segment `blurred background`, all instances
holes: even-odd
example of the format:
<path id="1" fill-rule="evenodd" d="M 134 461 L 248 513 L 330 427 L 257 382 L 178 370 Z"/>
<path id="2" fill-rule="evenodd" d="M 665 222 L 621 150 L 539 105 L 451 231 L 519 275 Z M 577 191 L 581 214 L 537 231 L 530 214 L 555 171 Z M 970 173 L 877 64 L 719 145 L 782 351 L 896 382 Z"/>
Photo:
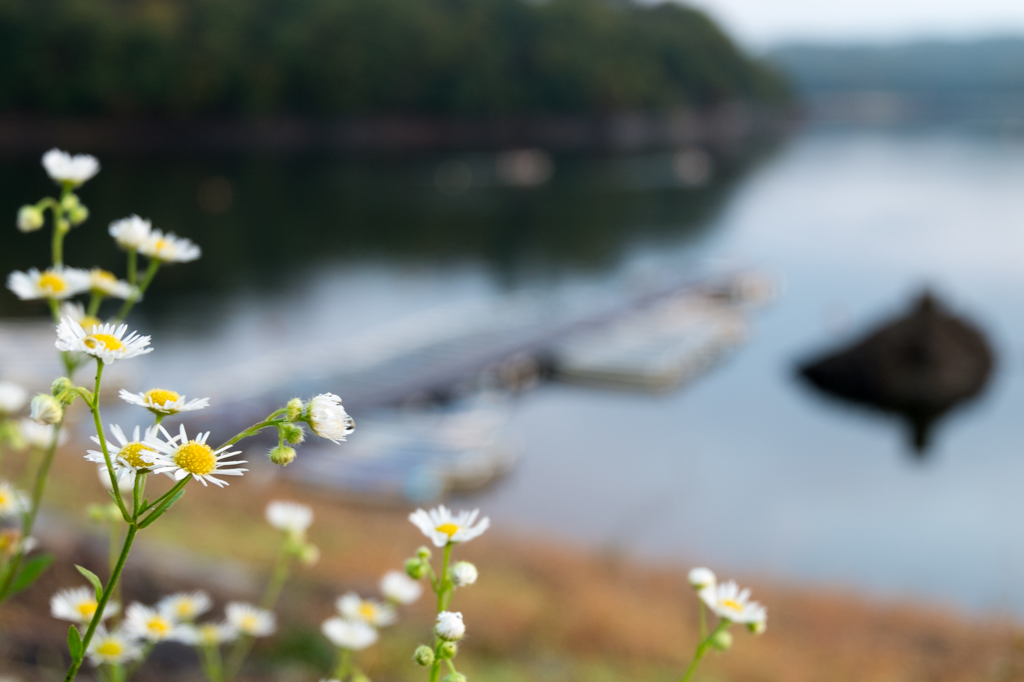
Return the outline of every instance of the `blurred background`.
<path id="1" fill-rule="evenodd" d="M 961 3 L 914 0 L 703 0 L 691 3 L 574 0 L 12 0 L 0 4 L 0 213 L 12 222 L 0 249 L 0 269 L 25 269 L 47 261 L 47 234 L 15 235 L 16 208 L 53 190 L 38 161 L 50 146 L 99 156 L 103 171 L 79 192 L 92 217 L 67 239 L 70 264 L 124 269 L 104 230 L 110 221 L 135 212 L 202 245 L 201 261 L 163 270 L 135 319 L 159 348 L 124 383 L 167 386 L 214 402 L 205 424 L 225 433 L 285 399 L 330 390 L 341 395 L 360 427 L 344 448 L 311 445 L 278 477 L 348 514 L 392 515 L 439 500 L 481 508 L 507 535 L 665 568 L 700 563 L 787 590 L 854 595 L 882 608 L 910 603 L 975 622 L 1018 622 L 1024 614 L 1024 421 L 1024 311 L 1024 5 L 998 0 Z M 0 295 L 0 378 L 47 386 L 50 361 L 24 362 L 30 340 L 50 334 L 45 309 Z M 1017 679 L 1014 625 L 997 667 L 973 643 L 958 660 L 977 673 L 954 679 Z M 722 673 L 726 679 L 794 679 L 753 666 Z M 563 679 L 556 668 L 535 669 L 523 679 Z M 923 679 L 915 663 L 889 679 Z M 937 648 L 959 653 L 958 629 Z"/>

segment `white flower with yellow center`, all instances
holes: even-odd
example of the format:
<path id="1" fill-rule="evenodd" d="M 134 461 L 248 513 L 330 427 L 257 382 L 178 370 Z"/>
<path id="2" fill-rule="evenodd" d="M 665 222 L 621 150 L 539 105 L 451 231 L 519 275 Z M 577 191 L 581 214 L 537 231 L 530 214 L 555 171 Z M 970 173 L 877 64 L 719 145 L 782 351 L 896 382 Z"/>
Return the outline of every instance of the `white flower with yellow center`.
<path id="1" fill-rule="evenodd" d="M 55 618 L 76 623 L 87 623 L 91 621 L 95 614 L 98 607 L 95 592 L 91 587 L 67 588 L 59 591 L 50 598 L 51 615 Z M 119 609 L 119 604 L 115 602 L 108 602 L 100 620 L 104 620 L 118 613 Z"/>
<path id="2" fill-rule="evenodd" d="M 259 608 L 251 604 L 242 602 L 231 602 L 226 605 L 225 610 L 227 623 L 237 631 L 247 636 L 258 637 L 268 636 L 274 633 L 276 629 L 276 618 L 273 612 Z"/>
<path id="3" fill-rule="evenodd" d="M 114 274 L 99 268 L 94 268 L 89 271 L 91 291 L 110 297 L 122 299 L 127 299 L 133 297 L 136 293 L 136 288 L 126 281 L 118 279 Z"/>
<path id="4" fill-rule="evenodd" d="M 272 527 L 298 537 L 302 537 L 313 521 L 313 510 L 308 506 L 288 501 L 273 501 L 268 504 L 265 513 L 266 519 Z"/>
<path id="5" fill-rule="evenodd" d="M 7 281 L 7 287 L 22 300 L 47 299 L 66 299 L 89 290 L 90 286 L 90 277 L 87 271 L 74 268 L 61 268 L 49 269 L 41 272 L 37 269 L 33 268 L 26 272 L 14 271 L 9 274 Z"/>
<path id="6" fill-rule="evenodd" d="M 40 424 L 28 418 L 24 418 L 18 421 L 18 428 L 21 435 L 25 442 L 32 447 L 43 449 L 49 448 L 54 436 L 55 428 L 53 425 L 48 425 Z M 57 436 L 57 445 L 63 445 L 67 440 L 67 434 L 66 430 L 61 429 Z"/>
<path id="7" fill-rule="evenodd" d="M 464 637 L 466 630 L 461 612 L 454 612 L 442 611 L 437 617 L 435 627 L 435 634 L 440 638 L 447 641 L 457 641 Z"/>
<path id="8" fill-rule="evenodd" d="M 150 352 L 154 349 L 149 346 L 150 336 L 140 336 L 136 331 L 126 336 L 127 325 L 116 326 L 109 323 L 94 327 L 90 332 L 86 332 L 81 325 L 66 316 L 61 321 L 57 328 L 56 348 L 61 351 L 80 352 L 93 356 L 108 364 L 118 360 L 133 358 Z"/>
<path id="9" fill-rule="evenodd" d="M 362 650 L 374 644 L 380 638 L 376 628 L 361 620 L 349 620 L 337 617 L 333 617 L 323 622 L 321 630 L 327 639 L 338 648 L 354 651 Z"/>
<path id="10" fill-rule="evenodd" d="M 20 386 L 12 382 L 0 381 L 0 415 L 10 415 L 16 413 L 24 407 L 28 399 L 28 394 L 26 390 Z"/>
<path id="11" fill-rule="evenodd" d="M 187 645 L 206 648 L 213 647 L 238 639 L 239 635 L 238 631 L 228 623 L 205 623 L 196 625 L 183 625 L 179 627 L 175 636 L 175 640 Z"/>
<path id="12" fill-rule="evenodd" d="M 131 440 L 127 438 L 119 425 L 110 425 L 110 431 L 115 441 L 106 438 L 106 446 L 112 460 L 116 477 L 119 483 L 130 483 L 133 487 L 137 471 L 150 469 L 153 465 L 155 460 L 155 452 L 148 446 L 143 443 L 144 438 L 140 438 L 140 426 L 135 426 Z M 106 474 L 107 468 L 105 459 L 102 451 L 88 450 L 85 458 L 90 461 L 101 465 L 100 471 Z M 154 427 L 150 427 L 146 430 L 145 439 L 153 436 Z M 102 445 L 98 436 L 91 436 L 91 440 L 98 445 Z"/>
<path id="13" fill-rule="evenodd" d="M 241 476 L 247 469 L 232 468 L 247 462 L 239 460 L 225 461 L 230 457 L 237 455 L 241 451 L 228 451 L 228 445 L 217 450 L 206 444 L 210 432 L 200 433 L 191 441 L 187 436 L 184 425 L 180 425 L 179 436 L 172 437 L 161 424 L 158 429 L 164 438 L 160 438 L 156 432 L 144 440 L 145 445 L 157 453 L 153 469 L 154 473 L 165 473 L 180 481 L 190 476 L 205 485 L 209 482 L 221 487 L 228 484 L 214 475 L 226 475 Z"/>
<path id="14" fill-rule="evenodd" d="M 212 602 L 208 594 L 201 591 L 175 593 L 164 598 L 156 605 L 159 612 L 173 621 L 181 623 L 193 621 L 212 607 Z"/>
<path id="15" fill-rule="evenodd" d="M 25 493 L 15 488 L 7 481 L 0 479 L 0 519 L 19 515 L 27 511 L 29 507 L 29 498 Z"/>
<path id="16" fill-rule="evenodd" d="M 119 665 L 142 658 L 143 652 L 134 633 L 123 627 L 113 631 L 108 631 L 101 624 L 96 630 L 87 651 L 90 661 L 94 666 L 106 665 Z"/>
<path id="17" fill-rule="evenodd" d="M 152 231 L 151 221 L 140 218 L 138 215 L 134 215 L 112 222 L 109 226 L 108 231 L 110 235 L 122 249 L 129 251 L 138 251 L 149 238 Z"/>
<path id="18" fill-rule="evenodd" d="M 313 431 L 319 436 L 337 443 L 346 440 L 347 435 L 354 431 L 355 423 L 342 406 L 342 400 L 336 395 L 329 393 L 316 396 L 309 401 L 307 408 L 307 417 Z"/>
<path id="19" fill-rule="evenodd" d="M 405 573 L 397 571 L 390 571 L 383 576 L 380 582 L 380 589 L 385 598 L 394 603 L 405 605 L 410 604 L 418 600 L 422 594 L 423 589 L 419 582 L 408 577 Z"/>
<path id="20" fill-rule="evenodd" d="M 82 303 L 73 301 L 63 301 L 60 306 L 60 314 L 61 318 L 68 317 L 76 322 L 87 332 L 92 332 L 94 327 L 103 325 L 103 321 L 97 317 L 88 315 L 85 308 Z"/>
<path id="21" fill-rule="evenodd" d="M 146 408 L 155 414 L 167 415 L 203 409 L 209 406 L 209 398 L 194 399 L 189 402 L 186 397 L 172 390 L 155 388 L 142 393 L 134 394 L 122 388 L 119 394 L 120 398 L 128 403 Z"/>
<path id="22" fill-rule="evenodd" d="M 201 257 L 201 248 L 188 239 L 178 236 L 172 233 L 164 233 L 158 229 L 153 229 L 149 235 L 138 248 L 139 253 L 157 261 L 166 262 L 191 262 Z"/>
<path id="23" fill-rule="evenodd" d="M 421 530 L 433 542 L 436 547 L 443 547 L 450 543 L 454 544 L 468 541 L 477 537 L 486 531 L 490 526 L 489 518 L 485 517 L 475 524 L 480 509 L 471 511 L 464 510 L 455 515 L 442 504 L 429 511 L 418 509 L 409 516 L 409 520 Z"/>
<path id="24" fill-rule="evenodd" d="M 732 622 L 743 623 L 753 623 L 766 621 L 766 609 L 758 603 L 749 600 L 750 590 L 746 589 L 741 590 L 733 580 L 719 585 L 707 587 L 699 591 L 699 596 L 704 602 L 718 617 Z"/>
<path id="25" fill-rule="evenodd" d="M 353 592 L 348 592 L 336 601 L 336 608 L 343 618 L 354 621 L 361 620 L 375 627 L 383 627 L 393 624 L 398 618 L 392 605 L 369 599 L 363 599 L 357 594 Z"/>
<path id="26" fill-rule="evenodd" d="M 100 171 L 100 164 L 96 157 L 88 154 L 78 154 L 73 156 L 67 152 L 54 148 L 44 154 L 42 158 L 42 164 L 50 178 L 60 183 L 67 183 L 74 186 L 80 185 L 95 176 Z"/>
<path id="27" fill-rule="evenodd" d="M 176 638 L 178 625 L 175 621 L 155 608 L 145 606 L 135 601 L 126 609 L 124 628 L 138 637 L 153 642 L 157 642 Z"/>

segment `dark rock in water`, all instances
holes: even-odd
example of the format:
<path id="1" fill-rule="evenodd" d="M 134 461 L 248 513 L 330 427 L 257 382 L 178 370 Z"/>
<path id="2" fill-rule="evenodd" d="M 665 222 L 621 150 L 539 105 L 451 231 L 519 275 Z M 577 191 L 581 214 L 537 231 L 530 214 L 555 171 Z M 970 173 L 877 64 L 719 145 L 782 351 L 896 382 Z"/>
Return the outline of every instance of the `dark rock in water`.
<path id="1" fill-rule="evenodd" d="M 958 404 L 979 394 L 986 385 L 994 364 L 993 354 L 983 333 L 950 313 L 929 293 L 924 293 L 916 302 L 909 314 L 885 324 L 851 346 L 800 366 L 801 375 L 822 391 L 844 399 L 902 415 L 908 419 L 913 430 L 914 446 L 919 453 L 927 450 L 930 429 L 941 416 Z"/>

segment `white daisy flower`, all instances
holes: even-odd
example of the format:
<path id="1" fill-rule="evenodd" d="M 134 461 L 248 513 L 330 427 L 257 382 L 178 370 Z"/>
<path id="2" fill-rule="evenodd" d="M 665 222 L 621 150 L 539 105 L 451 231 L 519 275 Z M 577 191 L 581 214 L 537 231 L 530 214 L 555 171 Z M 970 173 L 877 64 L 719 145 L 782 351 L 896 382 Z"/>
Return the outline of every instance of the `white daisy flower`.
<path id="1" fill-rule="evenodd" d="M 323 622 L 321 630 L 325 637 L 337 647 L 348 650 L 357 651 L 364 649 L 374 644 L 378 640 L 379 635 L 376 629 L 362 620 L 352 621 L 337 617 L 333 617 Z"/>
<path id="2" fill-rule="evenodd" d="M 62 589 L 52 596 L 50 601 L 51 615 L 55 618 L 76 623 L 87 623 L 91 621 L 95 614 L 98 607 L 95 592 L 92 587 L 79 587 L 75 588 Z M 119 603 L 108 601 L 100 620 L 104 620 L 118 613 L 119 609 Z"/>
<path id="3" fill-rule="evenodd" d="M 115 440 L 106 439 L 106 446 L 114 467 L 114 471 L 119 484 L 129 484 L 133 487 L 137 471 L 151 469 L 156 459 L 154 450 L 143 443 L 144 438 L 140 438 L 140 426 L 135 426 L 131 440 L 127 438 L 119 425 L 111 424 L 109 430 Z M 88 450 L 85 459 L 100 465 L 101 480 L 107 471 L 106 462 L 102 451 Z M 145 433 L 146 439 L 153 437 L 154 427 L 148 427 Z M 90 436 L 91 440 L 98 445 L 102 445 L 98 436 Z"/>
<path id="4" fill-rule="evenodd" d="M 110 235 L 122 249 L 129 251 L 138 251 L 149 238 L 152 231 L 151 221 L 140 218 L 137 214 L 112 222 L 108 229 Z"/>
<path id="5" fill-rule="evenodd" d="M 118 279 L 114 274 L 99 268 L 94 268 L 89 271 L 90 283 L 90 288 L 93 292 L 97 292 L 105 296 L 123 299 L 127 299 L 133 297 L 136 293 L 136 287 L 126 281 Z"/>
<path id="6" fill-rule="evenodd" d="M 319 395 L 311 399 L 307 407 L 308 420 L 314 432 L 319 436 L 337 443 L 346 440 L 346 436 L 353 432 L 355 425 L 354 421 L 346 412 L 339 397 L 330 393 Z"/>
<path id="7" fill-rule="evenodd" d="M 175 638 L 178 625 L 173 619 L 162 613 L 156 608 L 146 606 L 140 603 L 136 602 L 128 606 L 125 615 L 124 628 L 138 637 L 153 642 L 157 642 Z"/>
<path id="8" fill-rule="evenodd" d="M 695 589 L 700 590 L 710 587 L 716 586 L 717 582 L 716 576 L 710 569 L 703 567 L 692 568 L 688 575 L 689 584 Z"/>
<path id="9" fill-rule="evenodd" d="M 178 623 L 193 621 L 212 607 L 212 602 L 208 594 L 202 591 L 195 591 L 191 592 L 181 592 L 170 595 L 161 600 L 156 607 L 161 614 Z"/>
<path id="10" fill-rule="evenodd" d="M 29 507 L 29 498 L 24 492 L 17 489 L 7 481 L 0 479 L 0 519 L 19 515 L 27 511 Z"/>
<path id="11" fill-rule="evenodd" d="M 53 425 L 48 425 L 40 424 L 28 418 L 24 418 L 18 421 L 18 428 L 22 437 L 27 444 L 33 447 L 44 449 L 49 447 L 53 439 L 55 428 Z M 57 446 L 63 445 L 67 440 L 67 430 L 61 429 L 57 436 Z"/>
<path id="12" fill-rule="evenodd" d="M 478 578 L 478 570 L 471 562 L 461 561 L 454 564 L 451 569 L 451 579 L 453 584 L 457 587 L 462 587 L 474 584 Z"/>
<path id="13" fill-rule="evenodd" d="M 718 617 L 732 622 L 743 623 L 753 623 L 766 620 L 766 609 L 757 602 L 749 601 L 750 589 L 741 590 L 733 580 L 719 585 L 707 587 L 699 592 L 699 596 L 704 602 Z"/>
<path id="14" fill-rule="evenodd" d="M 179 481 L 189 476 L 205 485 L 209 482 L 221 487 L 228 484 L 213 475 L 230 475 L 241 476 L 247 469 L 230 468 L 246 463 L 244 460 L 224 461 L 242 451 L 227 451 L 229 446 L 215 450 L 205 443 L 211 432 L 199 433 L 193 441 L 188 439 L 184 425 L 180 425 L 179 436 L 172 437 L 161 424 L 158 429 L 163 438 L 159 437 L 155 431 L 150 438 L 143 440 L 146 446 L 157 452 L 153 473 L 166 473 Z"/>
<path id="15" fill-rule="evenodd" d="M 435 632 L 438 637 L 447 641 L 456 641 L 464 637 L 466 629 L 463 620 L 463 615 L 459 612 L 453 612 L 443 611 L 438 614 L 435 626 Z"/>
<path id="16" fill-rule="evenodd" d="M 405 573 L 398 571 L 390 571 L 382 577 L 379 585 L 382 594 L 391 602 L 404 605 L 410 604 L 418 600 L 422 594 L 423 589 L 419 582 L 408 577 Z"/>
<path id="17" fill-rule="evenodd" d="M 90 661 L 96 667 L 104 664 L 113 665 L 119 665 L 142 658 L 143 652 L 134 634 L 123 627 L 113 631 L 107 631 L 105 627 L 100 624 L 95 631 L 87 651 Z"/>
<path id="18" fill-rule="evenodd" d="M 12 382 L 0 381 L 0 415 L 9 415 L 17 412 L 23 408 L 27 402 L 28 398 L 28 394 L 26 390 L 20 386 Z"/>
<path id="19" fill-rule="evenodd" d="M 75 301 L 63 301 L 60 306 L 60 318 L 68 317 L 79 324 L 85 331 L 91 332 L 95 326 L 101 326 L 104 322 L 96 317 L 87 315 L 85 307 L 82 303 Z"/>
<path id="20" fill-rule="evenodd" d="M 302 537 L 313 521 L 313 512 L 310 507 L 298 503 L 287 501 L 273 501 L 268 504 L 265 513 L 266 519 L 270 525 L 279 530 Z"/>
<path id="21" fill-rule="evenodd" d="M 143 407 L 156 414 L 170 415 L 182 412 L 200 410 L 209 406 L 209 398 L 195 399 L 187 402 L 186 397 L 174 391 L 159 388 L 155 388 L 142 393 L 134 394 L 122 388 L 119 394 L 121 399 L 131 404 Z"/>
<path id="22" fill-rule="evenodd" d="M 26 272 L 14 271 L 9 274 L 7 281 L 7 287 L 22 300 L 47 299 L 65 299 L 89 290 L 91 285 L 88 271 L 75 268 L 60 268 L 48 269 L 41 272 L 34 267 Z"/>
<path id="23" fill-rule="evenodd" d="M 394 623 L 398 618 L 392 605 L 374 600 L 364 599 L 354 592 L 348 592 L 336 601 L 336 608 L 344 619 L 354 621 L 361 620 L 375 627 L 384 627 Z"/>
<path id="24" fill-rule="evenodd" d="M 108 323 L 95 327 L 88 333 L 76 322 L 68 318 L 63 318 L 57 328 L 57 340 L 55 344 L 58 350 L 87 353 L 109 364 L 117 360 L 128 359 L 151 352 L 153 348 L 149 347 L 150 336 L 141 336 L 136 332 L 126 335 L 127 325 L 116 325 Z"/>
<path id="25" fill-rule="evenodd" d="M 187 645 L 201 647 L 216 647 L 226 642 L 230 642 L 238 639 L 239 633 L 235 628 L 226 623 L 205 623 L 197 625 L 186 624 L 179 627 L 176 632 L 175 639 Z"/>
<path id="26" fill-rule="evenodd" d="M 251 604 L 242 602 L 231 602 L 225 606 L 226 619 L 229 625 L 242 634 L 253 637 L 259 637 L 268 636 L 274 633 L 276 629 L 276 617 L 273 612 L 259 608 Z"/>
<path id="27" fill-rule="evenodd" d="M 201 257 L 201 248 L 188 239 L 181 237 L 169 232 L 165 234 L 160 229 L 153 229 L 149 235 L 138 248 L 139 253 L 157 261 L 166 262 L 191 262 Z"/>
<path id="28" fill-rule="evenodd" d="M 436 547 L 443 547 L 448 544 L 466 542 L 479 536 L 489 528 L 490 523 L 487 517 L 482 519 L 474 526 L 479 510 L 468 511 L 464 510 L 455 515 L 442 504 L 428 512 L 419 508 L 409 516 L 409 520 L 421 530 L 433 542 Z"/>
<path id="29" fill-rule="evenodd" d="M 57 182 L 66 183 L 77 186 L 87 181 L 96 175 L 100 169 L 100 165 L 96 157 L 88 154 L 79 154 L 73 156 L 67 152 L 54 148 L 44 154 L 42 158 L 42 164 L 50 177 Z"/>

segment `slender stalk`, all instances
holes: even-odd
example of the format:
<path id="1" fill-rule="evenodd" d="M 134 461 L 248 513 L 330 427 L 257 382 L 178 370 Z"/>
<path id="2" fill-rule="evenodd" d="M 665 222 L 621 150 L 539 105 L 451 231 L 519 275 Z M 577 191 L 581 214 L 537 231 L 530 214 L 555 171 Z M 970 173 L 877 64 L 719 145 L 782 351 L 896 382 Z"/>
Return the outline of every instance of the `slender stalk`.
<path id="1" fill-rule="evenodd" d="M 140 300 L 155 276 L 161 265 L 161 261 L 154 259 L 150 259 L 147 270 L 141 282 L 138 286 L 134 294 L 126 299 L 116 318 L 119 322 L 125 320 L 135 303 Z M 131 265 L 131 255 L 128 263 Z M 134 251 L 129 253 L 134 256 Z"/>
<path id="2" fill-rule="evenodd" d="M 127 258 L 127 274 L 129 284 L 135 285 L 137 281 L 137 251 L 133 249 L 128 251 Z"/>
<path id="3" fill-rule="evenodd" d="M 95 318 L 104 297 L 103 294 L 95 290 L 93 290 L 91 294 L 90 301 L 87 310 L 87 315 Z"/>
<path id="4" fill-rule="evenodd" d="M 449 587 L 449 579 L 448 572 L 452 543 L 450 542 L 445 546 L 442 570 L 440 574 L 440 583 L 437 591 L 438 595 L 438 604 L 437 609 L 438 613 L 444 611 L 447 606 L 447 601 L 445 597 Z"/>
<path id="5" fill-rule="evenodd" d="M 350 649 L 339 648 L 339 659 L 334 674 L 334 678 L 342 682 L 348 677 L 352 670 L 353 658 L 353 653 Z"/>
<path id="6" fill-rule="evenodd" d="M 106 465 L 112 492 L 112 496 L 127 523 L 131 523 L 132 519 L 127 510 L 123 501 L 105 436 L 99 407 L 101 382 L 104 367 L 104 363 L 100 358 L 96 358 L 97 369 L 93 399 L 90 407 L 94 420 L 94 424 Z"/>
<path id="7" fill-rule="evenodd" d="M 82 664 L 87 650 L 107 604 L 110 600 L 113 590 L 117 583 L 122 572 L 138 529 L 134 522 L 130 522 L 121 553 L 110 578 L 101 595 L 96 611 L 82 640 L 82 655 L 73 661 L 65 677 L 65 682 L 73 682 Z"/>
<path id="8" fill-rule="evenodd" d="M 719 622 L 717 627 L 712 634 L 704 639 L 698 645 L 693 660 L 682 678 L 680 682 L 688 682 L 696 670 L 700 661 L 711 647 L 711 642 L 715 635 L 724 630 L 729 626 L 730 622 L 724 619 Z"/>
<path id="9" fill-rule="evenodd" d="M 246 429 L 222 444 L 217 448 L 218 450 L 229 446 L 247 437 L 254 435 L 259 431 L 270 426 L 274 426 L 280 422 L 276 418 L 285 413 L 287 409 L 280 409 L 268 416 L 265 420 Z"/>
<path id="10" fill-rule="evenodd" d="M 112 577 L 119 557 L 119 548 L 121 544 L 121 533 L 119 520 L 115 519 L 109 519 L 109 538 L 108 561 L 109 576 Z M 116 585 L 113 597 L 114 601 L 120 601 L 120 586 Z"/>
<path id="11" fill-rule="evenodd" d="M 222 682 L 224 678 L 223 667 L 219 646 L 215 645 L 201 647 L 203 652 L 204 662 L 204 667 L 207 678 L 213 682 Z"/>

